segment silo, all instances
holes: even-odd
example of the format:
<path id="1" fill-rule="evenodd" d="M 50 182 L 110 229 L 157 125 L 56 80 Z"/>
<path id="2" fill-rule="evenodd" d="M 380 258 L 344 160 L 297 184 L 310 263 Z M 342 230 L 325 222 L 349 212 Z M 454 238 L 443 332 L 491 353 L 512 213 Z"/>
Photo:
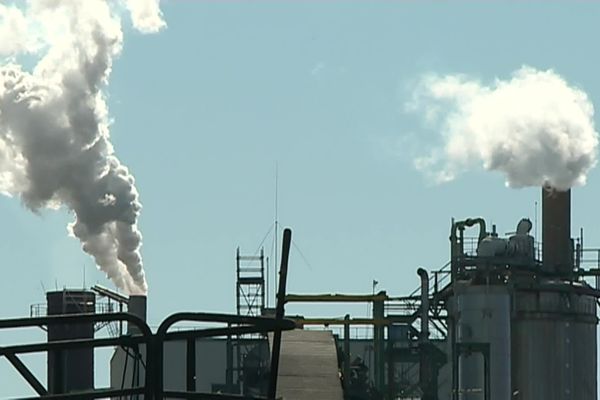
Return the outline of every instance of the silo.
<path id="1" fill-rule="evenodd" d="M 597 335 L 596 298 L 591 295 L 593 291 L 576 277 L 573 270 L 573 249 L 570 233 L 570 191 L 559 191 L 544 187 L 542 191 L 543 245 L 542 274 L 535 279 L 527 282 L 517 282 L 513 296 L 512 359 L 513 399 L 578 400 L 597 400 Z"/>
<path id="2" fill-rule="evenodd" d="M 510 399 L 511 377 L 510 312 L 510 296 L 506 287 L 498 285 L 479 285 L 457 284 L 455 288 L 456 292 L 453 298 L 455 312 L 457 349 L 462 349 L 455 355 L 458 362 L 458 380 L 457 384 L 458 400 Z M 490 397 L 485 396 L 487 391 Z"/>
<path id="3" fill-rule="evenodd" d="M 90 348 L 83 348 L 48 351 L 47 368 L 47 374 L 48 390 L 50 394 L 59 394 L 92 389 L 94 388 L 94 349 Z M 83 290 L 61 290 L 47 293 L 47 316 L 57 315 L 89 313 L 95 313 L 95 293 Z M 47 331 L 48 341 L 57 341 L 79 339 L 92 339 L 94 335 L 94 322 L 78 323 L 64 324 L 49 324 Z"/>
<path id="4" fill-rule="evenodd" d="M 547 288 L 541 287 L 534 290 L 517 291 L 514 296 L 514 317 L 512 323 L 512 365 L 513 399 L 576 400 L 597 400 L 597 373 L 596 298 L 580 293 L 583 288 L 565 283 L 556 283 L 546 282 Z"/>

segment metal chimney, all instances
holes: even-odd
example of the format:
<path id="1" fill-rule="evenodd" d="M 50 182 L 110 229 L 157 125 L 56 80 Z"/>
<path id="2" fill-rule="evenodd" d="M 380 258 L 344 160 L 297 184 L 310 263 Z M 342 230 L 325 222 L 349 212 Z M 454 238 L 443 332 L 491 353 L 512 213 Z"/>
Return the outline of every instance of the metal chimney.
<path id="1" fill-rule="evenodd" d="M 143 295 L 130 295 L 128 301 L 128 313 L 132 314 L 138 317 L 144 321 L 146 321 L 147 309 L 147 296 Z M 128 324 L 128 334 L 139 334 L 140 332 L 137 326 L 132 324 Z"/>
<path id="2" fill-rule="evenodd" d="M 569 275 L 573 269 L 573 255 L 571 238 L 570 234 L 571 224 L 571 190 L 561 191 L 546 187 L 542 189 L 542 260 L 543 270 L 550 273 L 556 273 L 562 275 Z"/>

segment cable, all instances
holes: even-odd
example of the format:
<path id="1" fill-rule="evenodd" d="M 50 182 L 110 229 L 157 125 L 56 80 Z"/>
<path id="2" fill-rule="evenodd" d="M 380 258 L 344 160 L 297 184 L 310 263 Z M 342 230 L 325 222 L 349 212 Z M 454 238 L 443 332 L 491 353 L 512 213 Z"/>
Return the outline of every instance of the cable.
<path id="1" fill-rule="evenodd" d="M 292 238 L 292 243 L 293 247 L 297 250 L 301 257 L 304 261 L 310 270 L 314 269 L 308 260 L 304 255 L 293 239 Z"/>
<path id="2" fill-rule="evenodd" d="M 257 250 L 255 251 L 254 255 L 257 255 L 261 248 L 263 244 L 269 235 L 272 231 L 274 226 L 274 222 L 270 227 L 269 229 L 258 246 Z"/>

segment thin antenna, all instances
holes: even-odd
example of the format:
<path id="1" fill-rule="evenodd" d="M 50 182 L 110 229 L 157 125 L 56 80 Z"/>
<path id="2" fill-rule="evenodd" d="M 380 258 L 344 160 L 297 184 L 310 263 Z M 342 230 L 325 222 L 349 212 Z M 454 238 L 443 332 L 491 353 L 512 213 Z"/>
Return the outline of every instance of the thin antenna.
<path id="1" fill-rule="evenodd" d="M 265 258 L 266 264 L 266 304 L 265 302 L 267 309 L 269 306 L 269 297 L 270 287 L 269 280 L 270 282 L 269 274 L 270 276 L 269 262 L 269 258 L 268 256 Z"/>
<path id="2" fill-rule="evenodd" d="M 83 277 L 83 285 L 82 289 L 84 289 L 85 291 L 86 285 L 85 264 L 82 265 Z"/>
<path id="3" fill-rule="evenodd" d="M 278 163 L 276 160 L 275 167 L 275 202 L 274 206 L 275 212 L 274 228 L 275 227 L 274 231 L 275 235 L 274 240 L 275 245 L 274 246 L 274 265 L 277 266 L 278 264 L 278 240 L 277 242 L 278 234 Z M 278 283 L 277 282 L 277 270 L 276 266 L 273 270 L 274 276 L 273 283 L 274 289 L 274 293 L 277 293 L 278 288 L 277 287 Z"/>

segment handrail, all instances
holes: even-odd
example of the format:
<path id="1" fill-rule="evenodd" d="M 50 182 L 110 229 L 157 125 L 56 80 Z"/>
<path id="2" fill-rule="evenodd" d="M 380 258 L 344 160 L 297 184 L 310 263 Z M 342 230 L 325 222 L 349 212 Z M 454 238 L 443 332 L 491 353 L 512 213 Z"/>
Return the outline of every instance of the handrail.
<path id="1" fill-rule="evenodd" d="M 254 333 L 266 333 L 277 329 L 286 330 L 291 330 L 295 328 L 295 322 L 288 319 L 277 320 L 272 318 L 243 316 L 235 314 L 228 314 L 193 312 L 181 312 L 169 316 L 161 323 L 155 335 L 154 347 L 158 368 L 153 379 L 152 384 L 156 399 L 173 398 L 241 399 L 265 399 L 260 397 L 237 397 L 229 395 L 225 395 L 183 391 L 165 391 L 163 379 L 164 342 L 175 340 L 220 336 L 229 336 Z M 177 323 L 184 321 L 189 322 L 209 322 L 213 323 L 246 324 L 242 326 L 231 326 L 224 328 L 211 328 L 172 332 L 168 330 Z"/>

